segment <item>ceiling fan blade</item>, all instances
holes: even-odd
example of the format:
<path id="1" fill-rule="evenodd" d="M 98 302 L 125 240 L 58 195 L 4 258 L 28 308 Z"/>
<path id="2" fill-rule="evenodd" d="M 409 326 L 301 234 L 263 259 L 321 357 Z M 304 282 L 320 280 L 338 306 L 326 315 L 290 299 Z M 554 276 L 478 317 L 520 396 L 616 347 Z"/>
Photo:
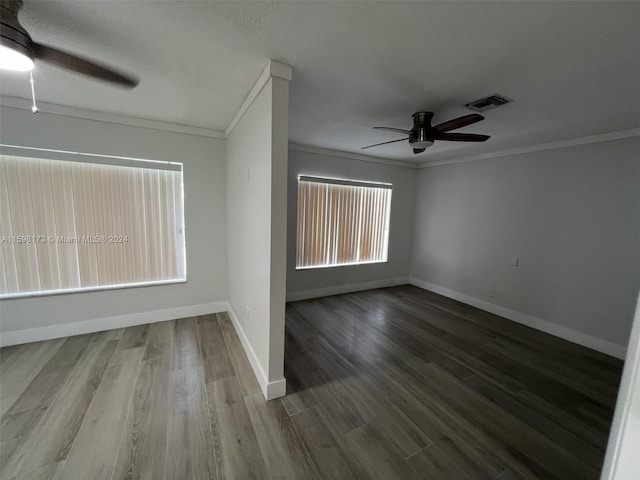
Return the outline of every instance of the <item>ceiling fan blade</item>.
<path id="1" fill-rule="evenodd" d="M 413 148 L 413 152 L 414 154 L 418 154 L 423 152 L 427 149 L 423 148 Z"/>
<path id="2" fill-rule="evenodd" d="M 477 114 L 471 114 L 459 117 L 437 125 L 433 128 L 438 132 L 446 132 L 460 128 L 484 120 L 484 116 Z"/>
<path id="3" fill-rule="evenodd" d="M 140 81 L 136 78 L 131 76 L 117 71 L 109 67 L 58 49 L 50 46 L 34 43 L 33 46 L 35 58 L 53 65 L 104 81 L 112 83 L 125 88 L 134 88 Z"/>
<path id="4" fill-rule="evenodd" d="M 410 134 L 412 132 L 409 130 L 407 130 L 390 127 L 373 127 L 371 128 L 382 130 L 392 131 L 393 132 L 406 134 Z"/>
<path id="5" fill-rule="evenodd" d="M 403 138 L 401 139 L 384 142 L 367 146 L 360 148 L 362 149 L 366 149 L 382 145 L 404 141 L 408 140 L 410 138 L 406 137 L 408 138 Z"/>
<path id="6" fill-rule="evenodd" d="M 487 135 L 474 134 L 460 133 L 439 133 L 435 138 L 435 140 L 457 141 L 468 142 L 483 142 L 489 139 L 491 137 Z"/>

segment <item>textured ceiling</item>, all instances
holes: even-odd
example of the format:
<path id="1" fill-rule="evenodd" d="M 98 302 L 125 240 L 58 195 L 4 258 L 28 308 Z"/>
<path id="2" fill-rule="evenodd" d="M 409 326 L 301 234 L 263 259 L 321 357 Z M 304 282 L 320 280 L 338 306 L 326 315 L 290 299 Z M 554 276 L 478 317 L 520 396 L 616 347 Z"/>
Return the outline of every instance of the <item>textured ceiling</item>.
<path id="1" fill-rule="evenodd" d="M 410 115 L 417 110 L 434 110 L 436 123 L 470 112 L 462 106 L 471 100 L 498 92 L 515 100 L 512 104 L 485 113 L 486 120 L 461 131 L 493 135 L 485 144 L 440 143 L 414 158 L 405 142 L 361 152 L 382 157 L 428 162 L 636 127 L 640 125 L 640 2 L 337 2 L 39 1 L 27 0 L 20 17 L 35 40 L 89 56 L 138 74 L 142 83 L 133 91 L 123 91 L 40 64 L 34 73 L 40 100 L 52 103 L 224 131 L 269 58 L 291 64 L 294 70 L 290 103 L 290 138 L 293 142 L 360 153 L 360 146 L 399 138 L 393 133 L 370 130 L 374 124 L 410 128 Z M 25 74 L 1 73 L 1 94 L 25 98 L 30 95 Z"/>

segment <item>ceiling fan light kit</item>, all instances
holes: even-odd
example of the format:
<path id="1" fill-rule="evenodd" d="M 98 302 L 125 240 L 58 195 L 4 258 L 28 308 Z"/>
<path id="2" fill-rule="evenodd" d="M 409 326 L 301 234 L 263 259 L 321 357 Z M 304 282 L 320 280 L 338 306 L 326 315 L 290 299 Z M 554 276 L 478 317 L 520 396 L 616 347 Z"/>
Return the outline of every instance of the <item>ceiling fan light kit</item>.
<path id="1" fill-rule="evenodd" d="M 436 140 L 474 142 L 483 142 L 491 138 L 487 135 L 461 133 L 447 133 L 453 130 L 467 126 L 485 119 L 482 115 L 476 114 L 471 114 L 456 118 L 432 127 L 431 122 L 434 112 L 417 112 L 412 115 L 413 123 L 413 127 L 410 131 L 391 127 L 373 127 L 374 129 L 385 130 L 408 135 L 408 137 L 396 140 L 389 141 L 363 147 L 361 149 L 366 149 L 382 145 L 404 141 L 408 140 L 414 154 L 418 154 L 423 152 L 428 148 L 433 145 Z"/>
<path id="2" fill-rule="evenodd" d="M 3 69 L 22 72 L 30 71 L 33 69 L 34 65 L 33 59 L 25 52 L 20 50 L 22 50 L 20 45 L 15 45 L 10 47 L 5 45 L 5 40 L 3 36 L 0 46 L 0 69 Z"/>
<path id="3" fill-rule="evenodd" d="M 138 80 L 130 75 L 119 72 L 109 67 L 47 45 L 34 42 L 28 32 L 20 23 L 18 19 L 18 14 L 23 4 L 23 0 L 0 0 L 0 69 L 4 69 L 24 72 L 33 70 L 35 61 L 43 61 L 58 67 L 126 88 L 133 88 L 138 84 Z"/>
<path id="4" fill-rule="evenodd" d="M 29 71 L 33 69 L 34 65 L 34 54 L 31 46 L 33 42 L 29 35 L 19 22 L 17 17 L 17 13 L 23 3 L 19 0 L 3 0 L 0 4 L 0 68 L 16 71 Z"/>

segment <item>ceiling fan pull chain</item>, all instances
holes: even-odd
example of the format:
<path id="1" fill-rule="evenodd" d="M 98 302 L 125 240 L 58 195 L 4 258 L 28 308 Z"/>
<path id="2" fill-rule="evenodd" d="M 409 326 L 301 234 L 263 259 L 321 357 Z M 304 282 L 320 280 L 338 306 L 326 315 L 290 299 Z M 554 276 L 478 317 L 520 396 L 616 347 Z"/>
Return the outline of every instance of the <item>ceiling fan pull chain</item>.
<path id="1" fill-rule="evenodd" d="M 32 97 L 33 104 L 31 109 L 34 114 L 37 114 L 39 110 L 38 109 L 36 105 L 35 93 L 34 82 L 33 76 L 31 70 L 30 72 L 30 81 Z"/>

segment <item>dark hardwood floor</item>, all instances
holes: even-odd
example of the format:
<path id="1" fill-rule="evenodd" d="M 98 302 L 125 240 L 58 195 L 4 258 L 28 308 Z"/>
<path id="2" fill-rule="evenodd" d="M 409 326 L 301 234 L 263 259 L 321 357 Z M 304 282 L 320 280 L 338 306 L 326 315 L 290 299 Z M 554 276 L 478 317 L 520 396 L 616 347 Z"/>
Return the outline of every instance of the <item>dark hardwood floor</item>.
<path id="1" fill-rule="evenodd" d="M 598 479 L 602 465 L 622 369 L 621 361 L 412 286 L 402 286 L 287 304 L 286 372 L 289 395 L 281 401 L 292 414 L 314 406 L 319 417 L 328 419 L 336 451 L 346 451 L 341 479 L 349 477 L 348 466 L 357 475 L 363 470 L 373 478 L 495 479 L 530 478 L 553 479 Z"/>
<path id="2" fill-rule="evenodd" d="M 201 479 L 358 479 L 493 479 L 536 478 L 565 480 L 599 478 L 622 366 L 622 362 L 414 287 L 404 286 L 292 303 L 287 306 L 286 333 L 286 371 L 288 396 L 266 403 L 227 314 L 210 315 L 4 348 L 0 352 L 0 478 L 17 480 L 142 478 Z"/>

